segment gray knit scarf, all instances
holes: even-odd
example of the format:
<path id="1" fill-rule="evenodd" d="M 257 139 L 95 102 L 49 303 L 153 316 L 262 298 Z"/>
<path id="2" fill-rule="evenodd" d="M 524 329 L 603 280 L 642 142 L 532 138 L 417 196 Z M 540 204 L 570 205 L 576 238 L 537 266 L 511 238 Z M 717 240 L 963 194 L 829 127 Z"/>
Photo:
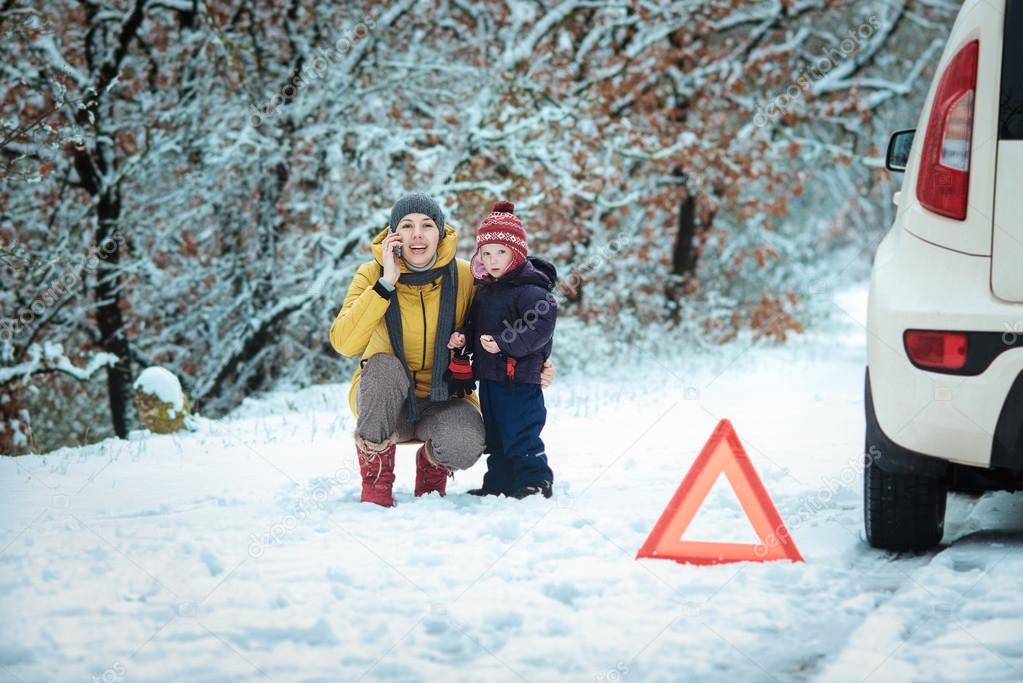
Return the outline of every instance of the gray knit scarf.
<path id="1" fill-rule="evenodd" d="M 400 275 L 398 283 L 411 286 L 422 286 L 431 283 L 441 276 L 441 297 L 433 358 L 430 400 L 434 402 L 447 401 L 449 397 L 448 387 L 444 375 L 449 362 L 448 340 L 454 329 L 457 288 L 457 268 L 455 258 L 448 265 L 424 271 L 404 273 Z M 397 293 L 391 299 L 385 315 L 385 320 L 389 338 L 394 355 L 400 360 L 410 378 L 410 386 L 407 399 L 407 414 L 410 422 L 416 422 L 420 418 L 415 393 L 415 383 L 404 354 L 402 323 Z M 424 337 L 423 344 L 427 343 Z"/>

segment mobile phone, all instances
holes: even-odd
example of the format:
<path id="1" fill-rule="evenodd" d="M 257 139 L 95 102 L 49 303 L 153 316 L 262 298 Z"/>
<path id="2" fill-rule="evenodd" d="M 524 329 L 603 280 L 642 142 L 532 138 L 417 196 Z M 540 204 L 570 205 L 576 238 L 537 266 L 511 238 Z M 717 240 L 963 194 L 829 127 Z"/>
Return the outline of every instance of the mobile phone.
<path id="1" fill-rule="evenodd" d="M 393 249 L 393 251 L 396 257 L 400 259 L 402 256 L 402 248 L 400 243 L 396 245 L 395 245 Z"/>

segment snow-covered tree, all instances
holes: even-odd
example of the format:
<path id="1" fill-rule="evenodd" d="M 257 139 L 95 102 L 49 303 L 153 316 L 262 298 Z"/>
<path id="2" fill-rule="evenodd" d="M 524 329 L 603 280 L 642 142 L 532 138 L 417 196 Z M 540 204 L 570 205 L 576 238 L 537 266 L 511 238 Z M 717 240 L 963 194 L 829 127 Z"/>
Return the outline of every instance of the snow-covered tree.
<path id="1" fill-rule="evenodd" d="M 7 435 L 26 434 L 28 388 L 51 393 L 61 381 L 90 383 L 103 372 L 113 432 L 124 436 L 131 425 L 131 385 L 137 368 L 162 364 L 179 374 L 198 411 L 221 413 L 252 391 L 346 376 L 325 335 L 370 235 L 384 226 L 390 204 L 406 190 L 421 189 L 441 199 L 468 255 L 474 226 L 497 198 L 512 199 L 525 220 L 533 250 L 554 260 L 562 274 L 562 314 L 628 334 L 660 328 L 717 342 L 743 331 L 780 340 L 816 315 L 812 302 L 835 273 L 829 254 L 849 248 L 853 269 L 890 219 L 891 180 L 878 167 L 878 150 L 888 130 L 912 124 L 956 8 L 942 0 L 838 2 L 822 0 L 470 3 L 454 0 L 324 3 L 181 0 L 71 1 L 35 5 L 11 0 L 0 5 L 4 90 L 0 103 L 0 235 L 3 241 L 2 413 Z M 40 413 L 33 420 L 44 429 L 56 418 Z M 2 450 L 24 449 L 11 436 Z"/>

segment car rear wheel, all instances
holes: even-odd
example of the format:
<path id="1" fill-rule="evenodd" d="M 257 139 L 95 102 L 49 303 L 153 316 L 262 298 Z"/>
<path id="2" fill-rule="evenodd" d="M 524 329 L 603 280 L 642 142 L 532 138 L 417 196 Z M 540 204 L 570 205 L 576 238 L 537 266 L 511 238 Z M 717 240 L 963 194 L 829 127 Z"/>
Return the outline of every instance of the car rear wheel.
<path id="1" fill-rule="evenodd" d="M 938 545 L 943 535 L 948 486 L 941 479 L 915 474 L 895 474 L 884 471 L 868 452 L 864 467 L 864 500 L 865 528 L 868 541 L 872 547 L 894 551 L 917 551 L 930 549 Z"/>

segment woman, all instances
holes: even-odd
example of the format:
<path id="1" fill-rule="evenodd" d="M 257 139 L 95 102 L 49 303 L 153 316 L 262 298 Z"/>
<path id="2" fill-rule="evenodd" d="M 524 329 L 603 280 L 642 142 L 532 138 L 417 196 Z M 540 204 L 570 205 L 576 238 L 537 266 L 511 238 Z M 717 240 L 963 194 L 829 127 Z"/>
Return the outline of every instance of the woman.
<path id="1" fill-rule="evenodd" d="M 454 229 L 446 224 L 444 213 L 429 196 L 413 193 L 400 198 L 391 211 L 389 225 L 372 240 L 373 259 L 359 266 L 329 334 L 333 349 L 350 358 L 360 354 L 362 360 L 353 377 L 348 401 L 357 418 L 355 440 L 362 479 L 362 501 L 393 507 L 394 458 L 397 444 L 414 439 L 424 441 L 417 453 L 415 496 L 436 492 L 445 496 L 448 473 L 473 466 L 484 450 L 485 431 L 475 395 L 455 397 L 445 377 L 450 354 L 446 344 L 453 330 L 463 325 L 473 298 L 474 284 L 468 262 L 455 257 L 457 237 Z M 554 367 L 547 363 L 542 380 L 546 387 L 554 377 Z"/>

